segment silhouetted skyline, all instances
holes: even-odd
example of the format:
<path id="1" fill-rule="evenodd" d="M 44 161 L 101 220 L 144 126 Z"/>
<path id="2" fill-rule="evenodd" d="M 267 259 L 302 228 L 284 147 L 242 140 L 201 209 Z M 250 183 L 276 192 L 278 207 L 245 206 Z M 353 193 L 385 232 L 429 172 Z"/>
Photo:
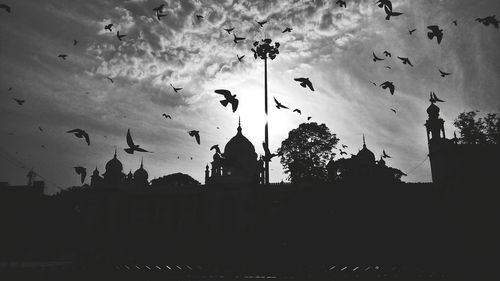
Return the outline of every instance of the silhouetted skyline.
<path id="1" fill-rule="evenodd" d="M 151 179 L 182 171 L 203 183 L 203 169 L 212 158 L 211 145 L 226 143 L 233 134 L 240 115 L 246 136 L 255 146 L 258 154 L 265 154 L 260 144 L 264 140 L 263 87 L 264 70 L 260 61 L 252 59 L 251 43 L 268 37 L 281 44 L 279 56 L 268 65 L 270 116 L 270 150 L 275 151 L 290 131 L 311 116 L 311 121 L 325 124 L 349 147 L 342 150 L 348 153 L 358 153 L 363 132 L 372 151 L 390 151 L 390 164 L 407 173 L 424 160 L 428 152 L 424 125 L 429 92 L 433 92 L 447 103 L 441 107 L 446 129 L 450 135 L 454 130 L 452 120 L 462 111 L 498 112 L 500 104 L 498 77 L 500 56 L 496 48 L 500 43 L 500 35 L 493 22 L 488 26 L 475 18 L 484 19 L 500 12 L 500 2 L 492 0 L 476 3 L 464 0 L 433 3 L 426 1 L 394 0 L 392 9 L 381 9 L 372 1 L 346 1 L 345 8 L 333 2 L 239 1 L 229 4 L 207 1 L 200 5 L 190 1 L 87 1 L 70 4 L 59 0 L 18 2 L 10 0 L 2 2 L 11 8 L 9 12 L 1 9 L 0 78 L 0 148 L 29 167 L 21 169 L 12 165 L 5 155 L 0 160 L 0 180 L 14 184 L 26 182 L 26 169 L 32 168 L 48 180 L 49 193 L 57 192 L 50 182 L 64 187 L 81 184 L 72 167 L 81 166 L 90 171 L 110 159 L 116 146 L 125 170 L 135 169 L 141 156 L 145 157 Z M 220 106 L 221 96 L 214 93 L 215 89 L 227 89 L 240 100 L 236 112 Z M 130 127 L 135 141 L 154 153 L 128 155 L 122 149 L 127 148 L 126 133 Z M 405 181 L 430 181 L 430 166 L 426 164 L 408 174 Z M 279 161 L 272 161 L 270 174 L 272 183 L 287 178 Z M 439 44 L 428 37 L 428 25 L 443 29 L 444 36 Z M 66 132 L 77 127 L 90 135 L 90 145 Z M 294 81 L 296 77 L 307 77 L 314 85 L 314 93 Z M 386 81 L 394 82 L 394 95 L 378 86 Z M 199 130 L 201 146 L 185 132 Z M 272 96 L 292 110 L 276 110 Z M 385 60 L 373 62 L 373 53 Z M 234 37 L 247 38 L 234 44 Z M 152 10 L 164 2 L 160 12 Z M 245 55 L 241 62 L 235 59 Z M 172 119 L 163 117 L 166 112 Z"/>

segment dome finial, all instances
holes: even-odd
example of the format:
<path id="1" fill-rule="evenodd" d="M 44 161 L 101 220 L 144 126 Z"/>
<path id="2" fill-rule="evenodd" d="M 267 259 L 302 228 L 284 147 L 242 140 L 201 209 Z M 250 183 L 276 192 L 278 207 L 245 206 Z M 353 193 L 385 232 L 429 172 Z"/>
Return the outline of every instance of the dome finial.
<path id="1" fill-rule="evenodd" d="M 143 168 L 143 157 L 141 157 L 141 163 L 140 168 Z"/>
<path id="2" fill-rule="evenodd" d="M 238 124 L 238 128 L 237 129 L 238 133 L 241 133 L 242 130 L 241 125 L 241 117 L 239 116 Z"/>
<path id="3" fill-rule="evenodd" d="M 117 158 L 117 148 L 115 145 L 114 158 Z"/>
<path id="4" fill-rule="evenodd" d="M 365 136 L 363 133 L 363 147 L 366 147 Z"/>

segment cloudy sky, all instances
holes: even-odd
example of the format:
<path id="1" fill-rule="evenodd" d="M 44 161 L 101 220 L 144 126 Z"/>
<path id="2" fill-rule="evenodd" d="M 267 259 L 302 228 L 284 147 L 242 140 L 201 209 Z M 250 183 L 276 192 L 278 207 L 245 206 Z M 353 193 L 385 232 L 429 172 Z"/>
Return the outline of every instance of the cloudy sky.
<path id="1" fill-rule="evenodd" d="M 138 169 L 141 155 L 124 153 L 126 130 L 130 128 L 135 142 L 155 153 L 144 155 L 145 166 L 152 178 L 181 171 L 202 182 L 204 167 L 213 158 L 209 148 L 214 144 L 224 145 L 235 134 L 239 115 L 242 122 L 243 132 L 255 145 L 257 153 L 261 154 L 264 131 L 263 79 L 264 71 L 263 61 L 253 59 L 250 49 L 253 41 L 269 37 L 281 43 L 280 55 L 268 65 L 270 103 L 273 96 L 292 109 L 300 108 L 303 115 L 270 107 L 270 148 L 275 151 L 290 131 L 311 116 L 313 121 L 326 124 L 349 148 L 348 153 L 356 153 L 362 145 L 362 134 L 366 135 L 368 147 L 378 156 L 383 149 L 393 157 L 387 164 L 410 174 L 405 181 L 430 181 L 429 161 L 417 167 L 428 155 L 424 125 L 429 92 L 433 91 L 446 102 L 440 105 L 448 134 L 453 135 L 452 120 L 462 111 L 498 112 L 500 105 L 500 30 L 477 23 L 473 19 L 500 13 L 500 2 L 495 0 L 472 1 L 466 0 L 393 0 L 393 10 L 405 13 L 387 22 L 384 11 L 372 1 L 347 0 L 347 8 L 340 8 L 331 1 L 310 0 L 304 1 L 235 0 L 217 1 L 171 0 L 97 0 L 75 1 L 53 0 L 4 0 L 12 9 L 11 14 L 0 9 L 0 180 L 18 184 L 26 182 L 26 171 L 21 165 L 32 168 L 49 181 L 49 194 L 57 191 L 56 185 L 62 187 L 79 184 L 79 178 L 71 168 L 76 165 L 85 166 L 90 172 L 97 166 L 102 173 L 116 146 L 125 171 Z M 229 89 L 240 99 L 240 107 L 235 114 L 219 104 L 220 97 L 213 91 L 219 88 Z M 428 25 L 439 25 L 444 31 L 444 39 L 440 45 L 426 36 Z M 65 132 L 79 127 L 90 134 L 91 146 Z M 271 163 L 271 182 L 286 179 L 278 160 Z M 309 77 L 317 89 L 314 93 L 302 88 L 292 79 L 296 77 Z M 379 82 L 393 81 L 397 88 L 394 96 L 369 81 Z M 236 45 L 223 29 L 229 27 L 246 40 Z M 158 21 L 151 10 L 163 2 L 167 16 Z M 376 64 L 372 60 L 372 51 L 382 57 L 386 49 L 394 56 Z M 114 33 L 103 29 L 109 23 L 127 37 L 119 41 Z M 201 146 L 187 134 L 187 130 L 200 130 Z M 414 67 L 403 65 L 395 56 L 409 57 Z M 454 73 L 442 79 L 437 68 Z M 269 21 L 261 30 L 255 20 Z M 11 98 L 26 99 L 21 107 Z M 169 83 L 184 90 L 174 93 Z M 245 55 L 243 64 L 237 61 L 236 55 Z M 286 26 L 294 29 L 291 33 L 281 33 Z M 172 120 L 163 119 L 162 113 L 171 114 Z M 67 60 L 58 59 L 58 54 L 68 54 Z M 408 28 L 418 30 L 409 36 Z M 196 14 L 203 15 L 205 19 L 197 20 Z M 115 79 L 112 84 L 106 77 Z"/>

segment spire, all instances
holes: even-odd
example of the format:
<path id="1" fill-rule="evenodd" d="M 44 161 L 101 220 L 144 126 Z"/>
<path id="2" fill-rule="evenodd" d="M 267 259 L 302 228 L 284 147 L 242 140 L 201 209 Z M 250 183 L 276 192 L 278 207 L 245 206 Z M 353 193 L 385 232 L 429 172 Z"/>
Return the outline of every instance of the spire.
<path id="1" fill-rule="evenodd" d="M 141 157 L 141 163 L 140 168 L 143 169 L 143 157 Z"/>
<path id="2" fill-rule="evenodd" d="M 117 158 L 117 149 L 115 145 L 114 158 Z"/>
<path id="3" fill-rule="evenodd" d="M 241 125 L 241 118 L 240 116 L 238 122 L 238 126 L 237 130 L 240 135 L 242 130 Z"/>
<path id="4" fill-rule="evenodd" d="M 363 147 L 366 148 L 365 136 L 363 133 Z"/>

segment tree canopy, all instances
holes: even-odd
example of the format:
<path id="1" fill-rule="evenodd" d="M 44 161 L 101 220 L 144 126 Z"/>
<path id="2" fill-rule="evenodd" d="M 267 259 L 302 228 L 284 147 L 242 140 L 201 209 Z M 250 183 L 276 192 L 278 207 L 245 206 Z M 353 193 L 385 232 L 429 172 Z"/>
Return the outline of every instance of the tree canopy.
<path id="1" fill-rule="evenodd" d="M 458 139 L 459 143 L 464 144 L 500 144 L 500 115 L 493 113 L 489 113 L 483 118 L 478 116 L 479 111 L 461 112 L 454 121 L 454 126 L 458 128 L 460 135 Z"/>
<path id="2" fill-rule="evenodd" d="M 328 127 L 324 124 L 318 124 L 313 122 L 300 124 L 299 127 L 290 131 L 287 138 L 281 143 L 281 147 L 278 150 L 278 154 L 281 158 L 280 161 L 284 168 L 286 173 L 289 174 L 289 180 L 295 183 L 305 181 L 327 181 L 327 173 L 326 166 L 336 153 L 332 152 L 339 140 L 336 135 L 331 133 Z"/>

